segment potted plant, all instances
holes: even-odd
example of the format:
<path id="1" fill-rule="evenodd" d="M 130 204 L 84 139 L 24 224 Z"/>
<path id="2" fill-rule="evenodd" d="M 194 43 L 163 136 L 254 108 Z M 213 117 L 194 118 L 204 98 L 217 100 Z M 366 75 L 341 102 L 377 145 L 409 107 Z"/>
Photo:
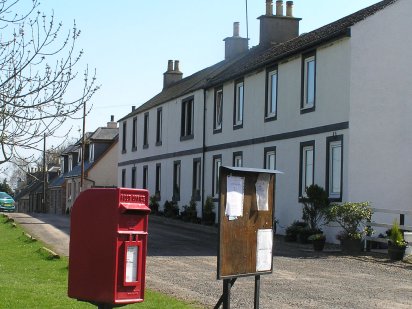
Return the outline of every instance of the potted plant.
<path id="1" fill-rule="evenodd" d="M 389 231 L 388 236 L 389 237 L 388 242 L 388 254 L 390 259 L 398 261 L 398 260 L 402 260 L 407 246 L 407 242 L 404 239 L 403 234 L 399 227 L 399 225 L 396 220 L 393 223 L 392 227 Z"/>
<path id="2" fill-rule="evenodd" d="M 214 211 L 215 207 L 212 196 L 208 196 L 206 199 L 203 209 L 202 222 L 206 225 L 212 225 L 215 223 L 216 215 Z"/>
<path id="3" fill-rule="evenodd" d="M 319 227 L 325 223 L 325 219 L 326 213 L 330 206 L 328 196 L 325 190 L 319 185 L 313 184 L 306 188 L 305 192 L 306 196 L 301 197 L 299 201 L 303 204 L 302 213 L 302 218 L 307 224 L 307 228 L 301 230 L 298 237 L 301 243 L 308 243 L 308 237 L 314 234 L 319 234 L 323 232 Z"/>
<path id="4" fill-rule="evenodd" d="M 188 222 L 197 223 L 197 217 L 196 202 L 192 199 L 190 202 L 189 206 L 183 206 L 183 210 L 184 209 L 181 213 L 181 216 L 183 221 Z"/>
<path id="5" fill-rule="evenodd" d="M 314 250 L 317 251 L 322 251 L 324 248 L 326 240 L 326 236 L 322 233 L 316 233 L 318 234 L 314 234 L 308 237 L 308 240 L 312 242 Z"/>
<path id="6" fill-rule="evenodd" d="M 149 208 L 151 209 L 151 213 L 158 214 L 159 209 L 159 205 L 157 196 L 155 195 L 151 195 L 149 199 Z"/>
<path id="7" fill-rule="evenodd" d="M 307 223 L 302 221 L 297 221 L 296 219 L 291 225 L 286 228 L 285 233 L 285 240 L 291 242 L 293 242 L 297 241 L 298 235 L 301 229 L 307 227 Z"/>
<path id="8" fill-rule="evenodd" d="M 371 220 L 372 213 L 373 213 L 369 202 L 347 202 L 340 204 L 334 204 L 327 210 L 326 217 L 327 222 L 336 222 L 344 229 L 336 236 L 339 241 L 340 239 L 342 251 L 349 252 L 359 252 L 363 249 L 361 245 L 363 236 L 368 232 L 366 222 Z"/>

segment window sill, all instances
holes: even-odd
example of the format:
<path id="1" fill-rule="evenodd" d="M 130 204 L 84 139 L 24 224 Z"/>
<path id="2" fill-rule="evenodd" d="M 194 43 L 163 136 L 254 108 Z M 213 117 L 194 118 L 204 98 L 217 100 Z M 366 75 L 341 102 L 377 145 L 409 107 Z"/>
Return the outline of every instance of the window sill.
<path id="1" fill-rule="evenodd" d="M 156 142 L 155 146 L 161 146 L 162 145 L 162 141 L 157 141 L 159 142 Z"/>
<path id="2" fill-rule="evenodd" d="M 275 114 L 276 115 L 267 116 L 265 117 L 264 122 L 269 122 L 277 120 L 277 115 Z"/>
<path id="3" fill-rule="evenodd" d="M 182 141 L 194 139 L 194 135 L 193 134 L 191 135 L 181 136 L 180 139 L 180 141 Z"/>
<path id="4" fill-rule="evenodd" d="M 222 128 L 218 128 L 220 129 L 213 129 L 213 134 L 218 134 L 222 132 Z"/>
<path id="5" fill-rule="evenodd" d="M 315 106 L 310 106 L 312 107 L 302 107 L 300 111 L 301 114 L 304 114 L 315 111 Z"/>
<path id="6" fill-rule="evenodd" d="M 243 127 L 243 123 L 239 124 L 235 124 L 233 127 L 233 130 L 236 130 L 244 128 Z"/>

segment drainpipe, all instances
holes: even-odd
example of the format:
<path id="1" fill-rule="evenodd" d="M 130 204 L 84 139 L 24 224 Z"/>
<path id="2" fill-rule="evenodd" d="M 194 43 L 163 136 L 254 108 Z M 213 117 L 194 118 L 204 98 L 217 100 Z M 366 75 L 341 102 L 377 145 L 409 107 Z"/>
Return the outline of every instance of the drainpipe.
<path id="1" fill-rule="evenodd" d="M 203 116 L 203 133 L 202 152 L 202 182 L 201 191 L 202 189 L 201 200 L 202 218 L 203 218 L 205 194 L 204 189 L 205 191 L 205 151 L 206 147 L 205 143 L 206 127 L 205 129 L 206 115 L 206 91 L 207 90 L 203 89 Z"/>

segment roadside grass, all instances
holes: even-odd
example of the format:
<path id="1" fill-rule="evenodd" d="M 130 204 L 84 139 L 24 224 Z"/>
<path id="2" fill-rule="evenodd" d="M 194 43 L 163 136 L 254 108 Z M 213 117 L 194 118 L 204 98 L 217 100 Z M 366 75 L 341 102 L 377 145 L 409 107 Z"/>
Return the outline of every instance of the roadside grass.
<path id="1" fill-rule="evenodd" d="M 96 308 L 96 306 L 68 298 L 67 293 L 68 259 L 64 257 L 60 259 L 53 259 L 46 254 L 42 253 L 40 249 L 44 246 L 41 242 L 33 241 L 25 236 L 22 229 L 7 222 L 7 218 L 0 215 L 0 309 L 55 308 Z M 200 306 L 183 302 L 162 294 L 146 289 L 145 294 L 145 302 L 126 306 L 125 308 L 155 309 L 164 308 L 178 309 L 201 308 Z"/>

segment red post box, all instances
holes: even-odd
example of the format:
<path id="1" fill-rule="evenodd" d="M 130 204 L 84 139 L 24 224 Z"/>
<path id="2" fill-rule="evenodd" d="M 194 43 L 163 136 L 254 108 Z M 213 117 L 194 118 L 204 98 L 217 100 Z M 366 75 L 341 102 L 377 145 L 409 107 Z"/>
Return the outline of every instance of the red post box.
<path id="1" fill-rule="evenodd" d="M 94 188 L 82 192 L 75 201 L 71 214 L 69 260 L 68 297 L 100 305 L 119 306 L 144 301 L 146 257 L 148 228 L 148 215 L 150 211 L 148 204 L 148 198 L 149 194 L 147 190 L 118 188 Z"/>

